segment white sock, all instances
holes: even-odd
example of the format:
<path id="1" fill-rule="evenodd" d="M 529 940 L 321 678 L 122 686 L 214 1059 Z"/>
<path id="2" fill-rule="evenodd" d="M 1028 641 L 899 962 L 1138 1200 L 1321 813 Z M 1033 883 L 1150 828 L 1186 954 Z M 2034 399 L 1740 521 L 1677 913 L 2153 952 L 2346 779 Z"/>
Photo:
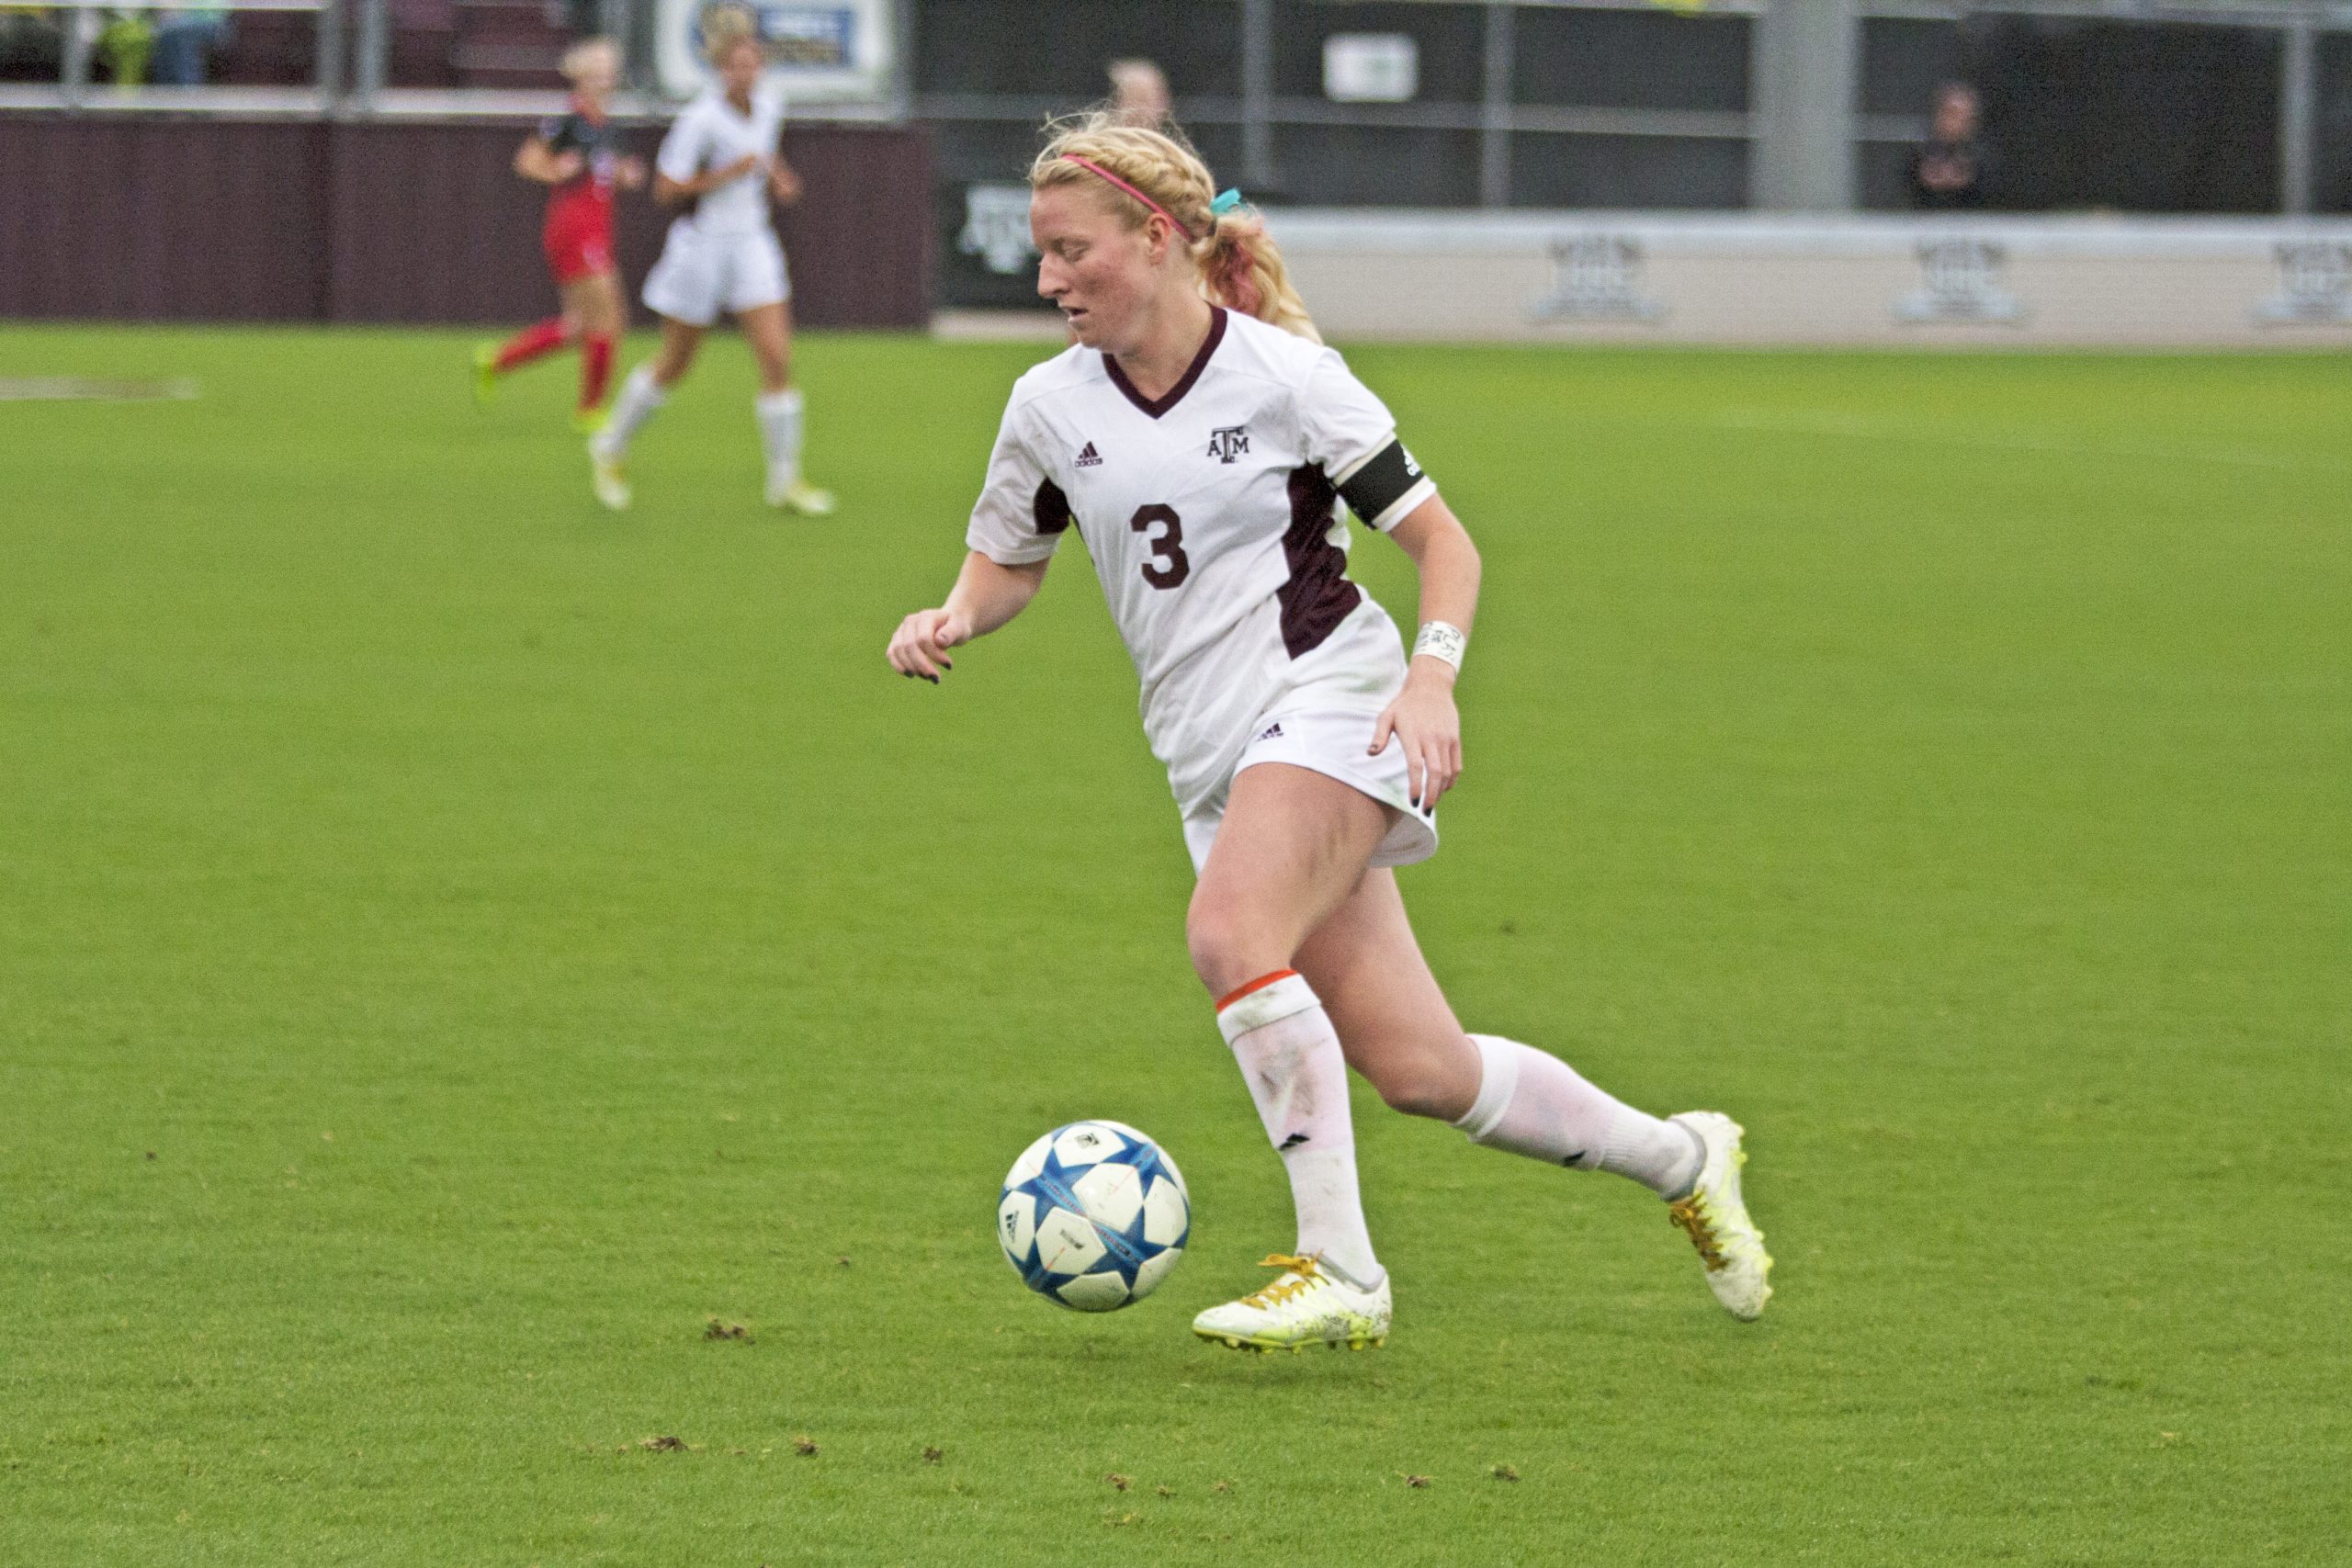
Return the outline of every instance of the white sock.
<path id="1" fill-rule="evenodd" d="M 779 391 L 760 394 L 754 402 L 771 478 L 778 488 L 788 488 L 798 479 L 803 431 L 803 397 L 797 389 L 788 388 Z"/>
<path id="2" fill-rule="evenodd" d="M 1457 1124 L 1475 1142 L 1575 1168 L 1608 1170 L 1627 1176 L 1669 1200 L 1684 1197 L 1696 1179 L 1703 1155 L 1697 1137 L 1681 1126 L 1646 1114 L 1608 1095 L 1557 1058 L 1528 1045 L 1497 1036 L 1471 1034 L 1481 1055 L 1482 1075 L 1476 1100 Z"/>
<path id="3" fill-rule="evenodd" d="M 625 453 L 635 432 L 667 400 L 667 392 L 655 380 L 650 365 L 639 365 L 625 379 L 604 428 L 594 440 L 599 454 L 615 458 Z"/>
<path id="4" fill-rule="evenodd" d="M 1283 1158 L 1292 1186 L 1297 1218 L 1297 1255 L 1317 1256 L 1347 1281 L 1369 1288 L 1384 1277 L 1369 1238 L 1360 1200 L 1345 1063 L 1338 1036 L 1318 998 L 1302 976 L 1285 969 L 1254 983 L 1220 1004 L 1217 1021 L 1239 1065 L 1270 1139 Z"/>

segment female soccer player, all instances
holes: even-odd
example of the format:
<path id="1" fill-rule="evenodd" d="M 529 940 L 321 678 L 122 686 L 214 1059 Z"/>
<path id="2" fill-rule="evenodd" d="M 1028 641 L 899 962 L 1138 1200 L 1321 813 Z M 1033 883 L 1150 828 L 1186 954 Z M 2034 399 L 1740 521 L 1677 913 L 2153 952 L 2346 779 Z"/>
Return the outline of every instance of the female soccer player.
<path id="1" fill-rule="evenodd" d="M 577 340 L 582 349 L 582 378 L 574 423 L 584 431 L 596 428 L 607 384 L 616 338 L 624 326 L 625 310 L 612 248 L 614 190 L 639 188 L 647 173 L 640 159 L 619 154 L 606 109 L 621 67 L 618 49 L 610 39 L 596 38 L 575 43 L 564 55 L 560 68 L 573 88 L 568 112 L 546 122 L 516 151 L 515 173 L 551 188 L 543 231 L 543 246 L 561 302 L 561 313 L 526 329 L 501 345 L 485 344 L 476 351 L 477 395 L 486 402 L 494 393 L 496 378 Z"/>
<path id="2" fill-rule="evenodd" d="M 1387 410 L 1318 339 L 1263 228 L 1175 137 L 1093 116 L 1061 128 L 1030 170 L 1040 292 L 1061 308 L 1076 343 L 1016 382 L 967 536 L 968 553 L 946 604 L 906 616 L 887 649 L 897 671 L 937 683 L 955 647 L 1003 626 L 1032 600 L 1064 535 L 1080 531 L 1141 679 L 1146 734 L 1168 769 L 1199 877 L 1186 919 L 1191 955 L 1292 1186 L 1298 1224 L 1295 1253 L 1267 1258 L 1278 1279 L 1194 1320 L 1196 1335 L 1237 1348 L 1381 1344 L 1390 1328 L 1392 1292 L 1362 1215 L 1345 1072 L 1353 1066 L 1395 1109 L 1451 1121 L 1476 1142 L 1573 1168 L 1617 1171 L 1656 1190 L 1697 1247 L 1714 1295 L 1742 1320 L 1764 1309 L 1770 1260 L 1740 1197 L 1741 1127 L 1713 1111 L 1657 1119 L 1620 1102 L 1539 1048 L 1463 1031 L 1419 952 L 1392 869 L 1435 852 L 1435 807 L 1464 766 L 1453 690 L 1475 607 L 1481 563 L 1470 538 L 1402 444 Z M 1420 572 L 1421 626 L 1408 664 L 1393 622 L 1345 573 L 1347 534 L 1337 499 L 1405 550 Z"/>
<path id="3" fill-rule="evenodd" d="M 643 299 L 662 319 L 662 342 L 657 356 L 627 378 L 608 423 L 589 444 L 595 494 L 610 509 L 625 509 L 631 496 L 622 469 L 629 442 L 692 365 L 703 334 L 722 310 L 733 313 L 758 362 L 762 391 L 754 403 L 766 458 L 766 502 L 811 516 L 831 513 L 833 498 L 804 481 L 800 470 L 804 400 L 790 379 L 790 289 L 785 255 L 770 221 L 768 198 L 788 205 L 798 198 L 802 183 L 776 150 L 784 107 L 779 96 L 758 89 L 764 55 L 749 13 L 721 6 L 705 17 L 707 57 L 720 77 L 719 85 L 691 103 L 667 134 L 656 159 L 655 199 L 689 209 L 673 222 L 661 257 L 647 278 Z"/>

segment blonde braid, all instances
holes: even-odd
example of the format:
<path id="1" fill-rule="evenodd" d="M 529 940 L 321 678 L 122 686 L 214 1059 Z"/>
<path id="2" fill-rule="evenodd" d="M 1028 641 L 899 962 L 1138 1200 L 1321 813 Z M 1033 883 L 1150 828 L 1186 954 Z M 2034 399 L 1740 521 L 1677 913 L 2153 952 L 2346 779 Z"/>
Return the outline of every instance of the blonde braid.
<path id="1" fill-rule="evenodd" d="M 1070 158 L 1084 158 L 1145 193 L 1182 227 L 1204 298 L 1315 342 L 1322 341 L 1261 219 L 1255 211 L 1212 212 L 1215 185 L 1204 161 L 1178 130 L 1135 127 L 1101 109 L 1048 125 L 1049 140 L 1028 173 L 1033 190 L 1079 184 L 1102 193 L 1133 228 L 1141 228 L 1151 216 L 1150 209 Z"/>

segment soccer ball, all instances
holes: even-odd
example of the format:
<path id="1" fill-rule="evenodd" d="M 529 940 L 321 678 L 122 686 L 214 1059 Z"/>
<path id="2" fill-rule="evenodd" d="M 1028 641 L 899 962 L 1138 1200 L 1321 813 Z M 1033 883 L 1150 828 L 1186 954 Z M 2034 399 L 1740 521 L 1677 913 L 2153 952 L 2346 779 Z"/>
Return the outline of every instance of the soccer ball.
<path id="1" fill-rule="evenodd" d="M 1087 1312 L 1113 1311 L 1149 1295 L 1174 1268 L 1190 1235 L 1189 1199 L 1181 1173 L 1162 1150 L 1144 1134 L 1121 1122 L 1095 1120 L 1070 1123 L 1041 1136 L 1020 1156 L 1006 1177 L 1000 1201 L 998 1233 L 1005 1256 L 1030 1289 L 1066 1307 Z"/>

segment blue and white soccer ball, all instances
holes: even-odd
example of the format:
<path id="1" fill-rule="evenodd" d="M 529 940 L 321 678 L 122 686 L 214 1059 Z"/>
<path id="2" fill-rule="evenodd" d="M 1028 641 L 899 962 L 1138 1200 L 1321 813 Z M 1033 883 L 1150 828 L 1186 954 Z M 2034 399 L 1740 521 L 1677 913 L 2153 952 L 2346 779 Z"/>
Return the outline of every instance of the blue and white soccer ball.
<path id="1" fill-rule="evenodd" d="M 1020 1156 L 1006 1177 L 1000 1202 L 998 1235 L 1006 1257 L 1030 1289 L 1068 1308 L 1091 1312 L 1114 1311 L 1150 1294 L 1174 1268 L 1190 1235 L 1189 1198 L 1179 1168 L 1148 1136 L 1118 1122 L 1096 1120 L 1070 1123 L 1041 1136 Z"/>

